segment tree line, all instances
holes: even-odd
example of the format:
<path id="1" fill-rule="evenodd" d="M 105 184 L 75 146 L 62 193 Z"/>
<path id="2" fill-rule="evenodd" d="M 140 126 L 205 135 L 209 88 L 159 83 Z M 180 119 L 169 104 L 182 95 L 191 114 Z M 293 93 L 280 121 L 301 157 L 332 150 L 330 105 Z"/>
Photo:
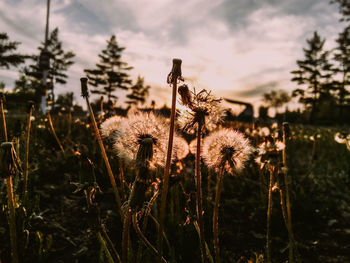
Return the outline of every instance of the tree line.
<path id="1" fill-rule="evenodd" d="M 57 99 L 55 97 L 55 86 L 66 84 L 68 77 L 67 72 L 74 63 L 75 52 L 71 51 L 64 51 L 62 42 L 59 38 L 59 31 L 56 27 L 50 34 L 46 44 L 46 48 L 49 56 L 49 67 L 46 87 L 42 86 L 43 71 L 42 66 L 42 60 L 40 56 L 45 47 L 45 43 L 43 41 L 38 48 L 38 54 L 30 55 L 24 55 L 16 52 L 19 42 L 11 41 L 6 33 L 0 33 L 0 68 L 18 67 L 24 64 L 19 71 L 19 77 L 14 84 L 14 92 L 22 96 L 29 96 L 39 103 L 40 97 L 46 88 L 49 92 L 48 96 L 53 110 L 55 107 L 55 102 L 66 102 L 72 100 L 73 93 L 69 92 L 64 95 L 59 95 Z M 89 79 L 89 83 L 93 86 L 92 93 L 100 95 L 107 98 L 106 103 L 112 106 L 118 98 L 116 94 L 117 89 L 131 91 L 126 96 L 128 105 L 135 105 L 144 104 L 149 94 L 150 85 L 145 85 L 144 77 L 138 76 L 134 84 L 128 72 L 134 68 L 123 61 L 122 56 L 125 47 L 121 47 L 117 41 L 116 36 L 112 35 L 107 41 L 106 48 L 101 51 L 98 55 L 99 61 L 94 69 L 83 69 Z M 0 89 L 4 90 L 5 84 L 1 81 Z M 29 60 L 29 64 L 25 62 Z"/>

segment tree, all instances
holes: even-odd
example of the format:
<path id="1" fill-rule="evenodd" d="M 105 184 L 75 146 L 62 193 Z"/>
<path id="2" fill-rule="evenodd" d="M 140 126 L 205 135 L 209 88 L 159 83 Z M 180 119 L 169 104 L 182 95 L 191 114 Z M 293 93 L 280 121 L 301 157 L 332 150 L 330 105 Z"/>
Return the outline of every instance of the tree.
<path id="1" fill-rule="evenodd" d="M 279 90 L 277 91 L 273 90 L 269 93 L 267 93 L 263 94 L 263 98 L 264 102 L 268 104 L 268 106 L 272 107 L 275 109 L 275 113 L 277 116 L 277 109 L 279 108 L 290 101 L 291 99 L 291 98 L 287 92 L 283 90 Z"/>
<path id="2" fill-rule="evenodd" d="M 294 76 L 292 80 L 300 86 L 306 86 L 306 89 L 299 88 L 294 90 L 292 96 L 295 97 L 299 97 L 299 102 L 305 105 L 306 109 L 311 109 L 310 121 L 314 121 L 316 112 L 318 111 L 320 105 L 319 100 L 321 96 L 325 97 L 329 97 L 331 88 L 332 66 L 328 61 L 329 51 L 324 51 L 324 47 L 325 39 L 321 39 L 317 32 L 315 32 L 312 38 L 307 40 L 308 47 L 303 49 L 304 50 L 305 60 L 297 60 L 298 69 L 291 72 Z"/>
<path id="3" fill-rule="evenodd" d="M 129 100 L 126 102 L 127 104 L 132 105 L 133 104 L 137 106 L 140 102 L 143 105 L 145 102 L 149 94 L 150 85 L 145 86 L 144 83 L 144 78 L 140 76 L 138 76 L 136 83 L 129 89 L 131 89 L 131 93 L 126 96 Z"/>
<path id="4" fill-rule="evenodd" d="M 113 98 L 115 101 L 118 97 L 112 93 L 118 89 L 127 90 L 132 82 L 127 72 L 132 69 L 126 62 L 121 61 L 121 55 L 125 48 L 124 47 L 120 47 L 116 39 L 115 35 L 112 35 L 110 39 L 107 42 L 107 47 L 97 56 L 100 58 L 100 62 L 96 64 L 96 69 L 85 69 L 84 71 L 87 75 L 90 84 L 96 88 L 90 91 L 93 93 L 103 95 L 107 97 L 109 104 Z"/>
<path id="5" fill-rule="evenodd" d="M 348 97 L 350 93 L 347 89 L 350 83 L 350 26 L 348 26 L 341 32 L 336 40 L 337 44 L 334 54 L 334 61 L 338 62 L 338 66 L 334 69 L 334 73 L 340 75 L 340 81 L 334 81 L 335 89 L 337 93 L 337 102 L 340 109 L 340 119 L 344 118 L 343 117 L 343 109 L 347 103 Z"/>
<path id="6" fill-rule="evenodd" d="M 344 16 L 339 20 L 344 21 L 350 21 L 350 4 L 349 0 L 333 0 L 329 3 L 338 3 L 339 5 L 339 12 Z"/>
<path id="7" fill-rule="evenodd" d="M 3 67 L 9 69 L 11 65 L 16 67 L 20 64 L 24 63 L 26 58 L 28 58 L 28 56 L 19 54 L 14 52 L 17 48 L 20 43 L 21 42 L 11 42 L 8 37 L 7 33 L 0 33 L 0 68 Z"/>
<path id="8" fill-rule="evenodd" d="M 49 81 L 48 86 L 51 91 L 52 101 L 53 103 L 55 100 L 55 96 L 54 92 L 55 84 L 66 84 L 68 76 L 66 73 L 69 67 L 74 64 L 73 57 L 76 55 L 71 51 L 64 51 L 62 45 L 62 41 L 60 41 L 58 36 L 59 32 L 58 28 L 55 28 L 51 33 L 47 41 L 47 50 L 49 54 L 50 60 L 50 65 L 48 73 L 48 79 Z M 43 73 L 39 63 L 40 55 L 34 55 L 30 57 L 34 63 L 23 69 L 23 73 L 28 82 L 36 88 L 38 93 L 41 86 L 42 75 Z M 41 43 L 41 44 L 38 48 L 39 52 L 44 51 L 45 43 Z M 15 88 L 20 88 L 21 81 L 19 81 Z M 21 75 L 20 79 L 23 83 L 23 78 Z"/>

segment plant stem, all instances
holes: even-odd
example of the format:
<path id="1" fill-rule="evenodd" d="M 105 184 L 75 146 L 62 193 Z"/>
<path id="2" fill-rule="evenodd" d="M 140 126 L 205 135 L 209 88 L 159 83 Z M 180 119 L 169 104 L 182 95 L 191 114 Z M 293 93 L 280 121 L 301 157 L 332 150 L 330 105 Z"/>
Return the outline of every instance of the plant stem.
<path id="1" fill-rule="evenodd" d="M 130 210 L 129 208 L 124 217 L 123 229 L 122 238 L 122 262 L 124 263 L 128 263 L 128 251 L 129 235 L 129 231 L 132 212 L 131 208 Z"/>
<path id="2" fill-rule="evenodd" d="M 104 226 L 102 226 L 102 230 L 101 230 L 103 238 L 105 239 L 107 243 L 111 248 L 114 254 L 117 259 L 118 262 L 121 263 L 121 260 L 119 254 L 115 248 L 113 243 L 109 237 Z"/>
<path id="3" fill-rule="evenodd" d="M 17 237 L 16 232 L 16 226 L 15 207 L 15 203 L 13 189 L 12 175 L 11 175 L 6 179 L 7 193 L 8 200 L 9 218 L 10 236 L 11 246 L 11 259 L 12 263 L 18 263 Z M 2 120 L 3 125 L 4 141 L 6 142 L 8 141 L 7 130 L 6 120 L 3 105 L 3 100 L 4 99 L 0 98 L 0 105 Z"/>
<path id="4" fill-rule="evenodd" d="M 121 201 L 119 193 L 113 173 L 107 156 L 105 150 L 99 131 L 97 125 L 92 108 L 89 102 L 89 100 L 87 96 L 86 97 L 86 101 L 89 112 L 89 113 L 94 130 L 97 141 L 101 151 L 102 156 L 106 166 L 109 177 L 115 196 L 119 211 L 120 211 L 121 217 L 123 217 L 123 214 L 121 206 Z"/>
<path id="5" fill-rule="evenodd" d="M 24 178 L 23 193 L 23 197 L 24 203 L 26 200 L 27 193 L 28 177 L 28 170 L 29 162 L 28 164 L 29 154 L 29 145 L 30 137 L 31 123 L 31 119 L 33 107 L 32 106 L 29 110 L 28 116 L 27 119 L 27 125 L 26 138 L 25 151 L 24 170 Z"/>
<path id="6" fill-rule="evenodd" d="M 286 129 L 284 125 L 283 132 L 283 142 L 285 146 L 282 152 L 282 156 L 284 171 L 284 180 L 286 196 L 285 195 L 286 200 L 287 220 L 287 227 L 289 238 L 289 262 L 292 263 L 294 262 L 294 257 L 293 253 L 296 248 L 293 232 L 292 227 L 292 222 L 291 207 L 289 191 L 289 180 L 287 168 L 287 164 L 286 145 L 287 140 Z"/>
<path id="7" fill-rule="evenodd" d="M 107 259 L 109 263 L 114 263 L 114 261 L 112 257 L 112 256 L 109 251 L 106 243 L 100 232 L 99 233 L 98 231 L 97 236 L 102 247 L 106 255 Z"/>
<path id="8" fill-rule="evenodd" d="M 54 134 L 52 135 L 56 138 L 55 139 L 59 146 L 64 156 L 65 152 L 64 149 L 56 133 L 53 125 L 51 116 L 48 110 L 47 115 L 48 119 L 50 128 L 52 133 Z"/>
<path id="9" fill-rule="evenodd" d="M 267 219 L 267 224 L 266 245 L 267 263 L 271 263 L 271 222 L 272 204 L 273 206 L 272 199 L 272 190 L 274 183 L 274 169 L 272 166 L 270 169 L 270 180 L 268 194 L 268 200 Z"/>
<path id="10" fill-rule="evenodd" d="M 207 262 L 207 259 L 205 245 L 204 228 L 202 204 L 202 199 L 201 178 L 201 135 L 202 126 L 201 122 L 198 122 L 197 141 L 196 155 L 195 166 L 196 188 L 196 206 L 197 214 L 199 225 L 199 235 L 201 247 L 201 252 L 202 262 Z"/>
<path id="11" fill-rule="evenodd" d="M 162 236 L 163 231 L 165 214 L 166 202 L 168 191 L 169 181 L 170 169 L 172 153 L 174 133 L 175 122 L 176 106 L 177 83 L 179 76 L 173 76 L 172 91 L 172 103 L 170 121 L 170 126 L 168 144 L 166 162 L 166 166 L 165 166 L 163 183 L 162 190 L 161 200 L 160 215 L 160 221 L 158 233 L 158 247 L 159 255 L 158 262 L 161 262 L 163 243 L 163 234 Z"/>
<path id="12" fill-rule="evenodd" d="M 220 255 L 219 242 L 218 227 L 219 207 L 221 190 L 222 186 L 222 182 L 224 173 L 224 169 L 220 169 L 219 175 L 217 179 L 216 189 L 216 193 L 214 209 L 213 214 L 213 231 L 214 245 L 215 253 L 216 263 L 220 263 Z"/>
<path id="13" fill-rule="evenodd" d="M 144 235 L 139 227 L 137 220 L 137 216 L 135 212 L 132 216 L 132 220 L 133 222 L 134 228 L 137 234 L 141 240 L 155 255 L 159 256 L 159 252 L 157 250 L 148 240 Z M 167 263 L 167 261 L 162 257 L 161 259 L 163 263 Z"/>

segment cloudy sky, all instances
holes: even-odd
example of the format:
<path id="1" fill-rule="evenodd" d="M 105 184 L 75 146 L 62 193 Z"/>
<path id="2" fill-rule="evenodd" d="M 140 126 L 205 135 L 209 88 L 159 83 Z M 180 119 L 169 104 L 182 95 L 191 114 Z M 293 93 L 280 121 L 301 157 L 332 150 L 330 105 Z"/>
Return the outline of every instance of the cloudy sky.
<path id="1" fill-rule="evenodd" d="M 290 71 L 296 68 L 296 60 L 304 58 L 302 49 L 315 30 L 327 39 L 326 48 L 333 48 L 336 36 L 345 26 L 339 22 L 338 5 L 330 5 L 328 0 L 165 0 L 51 0 L 50 29 L 59 28 L 64 49 L 75 51 L 75 63 L 69 70 L 69 81 L 65 86 L 57 87 L 59 93 L 74 91 L 77 100 L 80 96 L 80 85 L 79 78 L 83 76 L 83 68 L 93 68 L 98 59 L 97 55 L 106 45 L 106 41 L 114 33 L 120 45 L 126 47 L 122 58 L 135 68 L 130 72 L 134 80 L 139 75 L 144 76 L 146 83 L 152 86 L 151 98 L 156 100 L 159 105 L 170 102 L 170 90 L 165 81 L 170 70 L 173 58 L 181 58 L 183 62 L 182 70 L 185 80 L 198 89 L 203 88 L 211 89 L 218 96 L 250 102 L 257 105 L 263 93 L 276 89 L 292 90 L 295 86 L 290 80 Z M 0 5 L 0 31 L 7 32 L 11 39 L 22 43 L 18 49 L 22 52 L 32 54 L 37 52 L 37 47 L 44 38 L 46 7 L 46 0 L 1 0 Z M 7 88 L 12 88 L 14 80 L 18 78 L 17 69 L 0 70 L 0 80 L 5 82 Z"/>

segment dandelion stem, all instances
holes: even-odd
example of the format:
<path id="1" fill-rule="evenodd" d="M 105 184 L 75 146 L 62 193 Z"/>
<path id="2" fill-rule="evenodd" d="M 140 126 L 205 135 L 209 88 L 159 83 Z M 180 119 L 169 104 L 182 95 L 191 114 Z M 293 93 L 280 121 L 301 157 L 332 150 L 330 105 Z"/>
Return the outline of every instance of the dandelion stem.
<path id="1" fill-rule="evenodd" d="M 220 199 L 222 184 L 223 177 L 224 173 L 224 169 L 220 169 L 220 171 L 217 180 L 216 189 L 216 193 L 214 209 L 213 214 L 213 231 L 214 245 L 215 253 L 216 263 L 220 263 L 220 255 L 219 242 L 218 227 L 219 207 Z"/>
<path id="2" fill-rule="evenodd" d="M 162 248 L 163 235 L 162 237 L 164 222 L 165 214 L 166 202 L 168 191 L 169 180 L 171 160 L 173 144 L 174 133 L 175 121 L 176 105 L 176 101 L 177 85 L 178 77 L 181 77 L 181 60 L 175 59 L 173 60 L 172 81 L 172 103 L 170 121 L 170 125 L 168 145 L 167 151 L 166 164 L 164 172 L 164 177 L 163 182 L 161 199 L 160 216 L 160 220 L 158 236 L 158 247 L 159 255 L 158 262 L 161 262 L 162 252 Z"/>
<path id="3" fill-rule="evenodd" d="M 118 189 L 116 185 L 116 182 L 110 165 L 100 134 L 97 125 L 92 108 L 89 101 L 88 96 L 85 96 L 86 100 L 87 108 L 88 106 L 89 113 L 94 130 L 97 141 L 101 151 L 102 156 L 106 166 L 109 177 L 115 196 L 118 207 L 119 210 L 122 217 L 123 217 L 123 213 L 121 207 L 121 201 Z"/>
<path id="4" fill-rule="evenodd" d="M 47 112 L 47 116 L 48 118 L 49 124 L 51 131 L 52 132 L 54 137 L 55 137 L 55 139 L 61 150 L 64 155 L 65 153 L 64 149 L 55 131 L 52 120 L 51 116 L 49 112 Z"/>
<path id="5" fill-rule="evenodd" d="M 115 248 L 112 241 L 111 240 L 108 235 L 104 226 L 102 226 L 102 232 L 101 230 L 103 238 L 105 239 L 107 243 L 111 248 L 114 254 L 117 259 L 118 262 L 121 263 L 121 260 L 119 254 Z"/>
<path id="6" fill-rule="evenodd" d="M 137 234 L 141 240 L 154 254 L 159 256 L 159 252 L 157 250 L 148 240 L 144 235 L 139 227 L 137 219 L 137 216 L 135 212 L 132 217 L 132 221 L 133 221 L 134 228 Z M 161 259 L 163 263 L 167 263 L 167 261 L 162 257 Z"/>
<path id="7" fill-rule="evenodd" d="M 283 126 L 283 143 L 285 146 L 283 149 L 282 154 L 282 158 L 284 170 L 284 175 L 285 191 L 286 197 L 285 195 L 286 200 L 287 218 L 287 228 L 289 236 L 289 262 L 292 263 L 294 262 L 294 249 L 296 252 L 296 246 L 293 233 L 292 226 L 292 222 L 291 207 L 289 191 L 289 179 L 287 169 L 287 156 L 286 151 L 287 135 L 288 123 L 284 123 Z"/>
<path id="8" fill-rule="evenodd" d="M 29 154 L 29 145 L 30 137 L 31 123 L 31 119 L 33 108 L 33 106 L 31 106 L 28 113 L 27 122 L 26 140 L 25 149 L 24 171 L 24 176 L 23 195 L 23 199 L 25 202 L 27 194 L 28 176 L 28 170 L 29 162 L 28 164 Z"/>
<path id="9" fill-rule="evenodd" d="M 275 173 L 274 167 L 271 167 L 270 170 L 270 180 L 268 194 L 268 200 L 267 219 L 267 229 L 266 240 L 267 238 L 266 245 L 267 263 L 271 263 L 271 222 L 272 204 L 273 206 L 272 199 L 272 190 L 274 183 L 274 171 Z"/>
<path id="10" fill-rule="evenodd" d="M 128 261 L 128 252 L 129 234 L 130 222 L 131 220 L 132 210 L 129 208 L 124 217 L 123 229 L 122 238 L 122 261 L 123 263 L 127 263 Z"/>
<path id="11" fill-rule="evenodd" d="M 207 262 L 206 250 L 205 247 L 204 228 L 202 204 L 202 199 L 201 178 L 201 137 L 202 123 L 198 121 L 197 140 L 196 156 L 195 165 L 196 189 L 196 206 L 197 214 L 199 225 L 199 235 L 201 247 L 201 252 L 202 262 Z"/>
<path id="12" fill-rule="evenodd" d="M 13 187 L 12 177 L 11 175 L 6 179 L 7 193 L 8 198 L 9 220 L 10 233 L 11 249 L 11 258 L 12 263 L 18 263 L 17 239 L 16 230 L 15 204 L 14 198 Z M 0 98 L 0 106 L 2 119 L 4 140 L 6 143 L 8 140 L 7 131 L 6 120 L 3 105 L 3 98 Z"/>
<path id="13" fill-rule="evenodd" d="M 99 233 L 98 231 L 97 236 L 102 247 L 106 255 L 107 259 L 109 263 L 114 263 L 114 261 L 111 254 L 110 253 L 107 246 L 106 242 L 102 236 L 100 231 Z"/>

